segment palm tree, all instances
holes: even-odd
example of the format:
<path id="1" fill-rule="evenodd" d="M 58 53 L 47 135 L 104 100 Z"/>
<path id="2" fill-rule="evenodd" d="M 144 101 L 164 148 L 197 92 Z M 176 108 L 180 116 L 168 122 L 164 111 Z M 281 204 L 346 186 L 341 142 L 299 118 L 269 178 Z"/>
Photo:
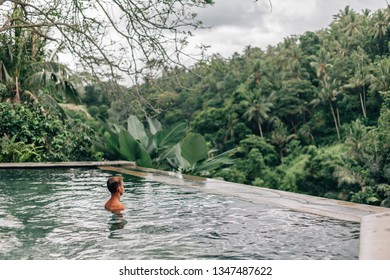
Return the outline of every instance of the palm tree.
<path id="1" fill-rule="evenodd" d="M 369 138 L 369 128 L 368 128 L 358 119 L 352 123 L 350 128 L 349 135 L 346 140 L 346 145 L 348 149 L 346 153 L 348 153 L 346 154 L 359 162 L 364 162 L 366 157 L 365 147 Z"/>
<path id="2" fill-rule="evenodd" d="M 14 29 L 10 29 L 0 35 L 0 82 L 3 82 L 7 86 L 8 90 L 11 94 L 10 100 L 15 103 L 20 103 L 20 98 L 23 91 L 23 83 L 30 69 L 31 64 L 39 61 L 43 61 L 44 57 L 43 53 L 44 43 L 43 39 L 39 40 L 37 35 L 40 30 L 34 29 L 26 29 L 15 27 Z M 16 4 L 10 16 L 10 24 L 17 26 L 22 23 L 26 11 L 20 6 Z"/>
<path id="3" fill-rule="evenodd" d="M 321 48 L 316 56 L 313 57 L 313 61 L 309 64 L 316 70 L 316 74 L 319 79 L 326 79 L 329 75 L 328 69 L 332 67 L 331 60 L 331 56 L 329 52 L 328 52 L 323 48 Z"/>
<path id="4" fill-rule="evenodd" d="M 337 98 L 340 93 L 340 82 L 337 80 L 332 78 L 328 70 L 333 67 L 330 53 L 321 48 L 318 54 L 310 64 L 310 65 L 316 69 L 316 75 L 320 80 L 320 84 L 321 88 L 319 92 L 318 98 L 312 100 L 313 105 L 318 105 L 319 103 L 323 103 L 328 105 L 330 109 L 334 123 L 337 135 L 339 140 L 341 140 L 339 128 L 341 127 L 339 112 L 337 104 Z M 345 11 L 348 12 L 348 10 Z"/>
<path id="5" fill-rule="evenodd" d="M 346 26 L 343 29 L 347 38 L 356 37 L 356 35 L 360 35 L 361 33 L 359 26 L 360 28 L 360 15 L 353 11 L 352 10 L 349 14 L 344 17 Z"/>
<path id="6" fill-rule="evenodd" d="M 269 113 L 273 105 L 274 96 L 274 92 L 267 96 L 263 95 L 260 90 L 255 94 L 252 90 L 249 95 L 246 95 L 248 108 L 244 115 L 248 118 L 249 121 L 255 120 L 257 124 L 259 130 L 259 134 L 262 138 L 263 136 L 262 124 L 269 119 Z"/>
<path id="7" fill-rule="evenodd" d="M 234 140 L 235 128 L 238 122 L 237 114 L 234 112 L 233 112 L 229 114 L 228 118 L 228 122 L 224 138 L 224 144 L 226 144 L 229 138 Z"/>
<path id="8" fill-rule="evenodd" d="M 379 10 L 374 14 L 372 19 L 373 23 L 371 26 L 371 30 L 370 31 L 372 32 L 373 36 L 377 41 L 377 47 L 379 51 L 380 54 L 384 54 L 386 52 L 387 46 L 385 38 L 387 36 L 390 23 L 390 7 L 386 8 L 388 9 L 383 10 Z"/>
<path id="9" fill-rule="evenodd" d="M 297 138 L 296 134 L 289 134 L 286 126 L 277 118 L 274 121 L 275 126 L 275 130 L 273 131 L 272 131 L 270 139 L 272 144 L 274 145 L 279 154 L 279 158 L 282 163 L 283 163 L 284 152 L 286 145 L 292 140 Z"/>
<path id="10" fill-rule="evenodd" d="M 363 117 L 367 119 L 366 106 L 366 83 L 368 79 L 368 75 L 366 75 L 360 71 L 356 71 L 354 75 L 349 79 L 349 83 L 344 86 L 346 88 L 354 89 L 358 89 L 359 91 L 359 95 Z"/>
<path id="11" fill-rule="evenodd" d="M 364 177 L 360 174 L 357 172 L 353 171 L 351 166 L 341 166 L 339 165 L 335 167 L 334 175 L 337 179 L 339 185 L 344 184 L 351 185 L 355 185 L 359 186 L 360 190 L 364 190 L 365 184 Z"/>
<path id="12" fill-rule="evenodd" d="M 389 91 L 390 87 L 390 58 L 386 58 L 388 59 L 382 59 L 377 63 L 374 65 L 373 70 L 373 74 L 371 77 L 371 81 L 370 90 L 381 92 Z"/>
<path id="13" fill-rule="evenodd" d="M 318 95 L 318 98 L 312 99 L 312 104 L 315 106 L 321 103 L 326 104 L 329 106 L 335 127 L 338 139 L 341 140 L 340 133 L 340 129 L 341 124 L 339 112 L 337 104 L 337 98 L 340 93 L 340 88 L 339 81 L 335 80 L 332 81 L 328 78 L 321 81 L 321 89 Z"/>
<path id="14" fill-rule="evenodd" d="M 52 90 L 50 97 L 54 98 L 57 96 L 51 96 L 55 93 L 61 95 L 56 97 L 59 98 L 66 102 L 77 104 L 81 103 L 80 93 L 76 87 L 81 84 L 78 77 L 72 73 L 72 71 L 66 66 L 53 60 L 48 60 L 43 62 L 39 62 L 32 65 L 32 70 L 30 75 L 25 79 L 26 86 L 33 90 L 37 91 L 43 87 L 47 88 Z"/>
<path id="15" fill-rule="evenodd" d="M 348 40 L 344 37 L 339 38 L 339 39 L 334 41 L 334 43 L 333 43 L 336 49 L 337 54 L 343 59 L 344 59 L 347 57 L 350 50 L 349 44 Z"/>
<path id="16" fill-rule="evenodd" d="M 351 58 L 354 64 L 352 64 L 355 69 L 353 69 L 354 75 L 350 77 L 348 83 L 343 87 L 345 88 L 354 89 L 358 90 L 361 107 L 364 118 L 367 118 L 366 109 L 367 102 L 366 99 L 366 88 L 368 83 L 370 79 L 368 66 L 369 62 L 367 53 L 360 47 L 358 47 L 357 50 L 352 53 Z"/>
<path id="17" fill-rule="evenodd" d="M 8 91 L 12 95 L 7 99 L 14 103 L 20 103 L 23 96 L 38 103 L 38 93 L 43 87 L 64 93 L 67 99 L 74 103 L 79 102 L 79 94 L 75 87 L 76 82 L 72 80 L 69 69 L 65 66 L 57 62 L 57 53 L 60 47 L 53 51 L 50 57 L 46 56 L 45 48 L 46 44 L 43 38 L 38 36 L 44 34 L 45 30 L 31 29 L 14 28 L 0 34 L 0 82 L 6 85 Z M 23 18 L 25 12 L 23 8 L 16 4 L 11 17 L 16 19 L 10 21 L 11 24 L 18 25 L 21 18 Z M 46 99 L 53 99 L 52 96 L 45 96 Z"/>

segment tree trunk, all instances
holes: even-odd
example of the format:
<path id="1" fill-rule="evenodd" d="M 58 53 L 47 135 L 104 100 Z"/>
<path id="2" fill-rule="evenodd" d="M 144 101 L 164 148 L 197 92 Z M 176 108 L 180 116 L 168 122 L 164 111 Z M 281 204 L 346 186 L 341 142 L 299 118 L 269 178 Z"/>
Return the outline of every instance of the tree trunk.
<path id="1" fill-rule="evenodd" d="M 330 100 L 328 100 L 329 104 L 332 114 L 336 130 L 339 142 L 341 140 L 340 136 L 338 123 L 336 115 L 332 104 Z"/>
<path id="2" fill-rule="evenodd" d="M 261 124 L 262 123 L 258 122 L 258 126 L 260 135 L 263 139 L 263 134 Z"/>
<path id="3" fill-rule="evenodd" d="M 282 165 L 283 163 L 283 148 L 281 148 L 280 151 L 279 155 L 280 157 L 280 161 Z"/>
<path id="4" fill-rule="evenodd" d="M 337 119 L 338 127 L 341 127 L 341 124 L 339 111 L 337 105 L 336 107 L 336 111 Z"/>
<path id="5" fill-rule="evenodd" d="M 363 110 L 364 118 L 367 118 L 367 109 L 366 94 L 365 86 L 364 84 L 362 88 L 363 96 L 363 106 L 364 112 Z"/>
<path id="6" fill-rule="evenodd" d="M 20 99 L 19 84 L 18 78 L 16 75 L 15 80 L 15 93 L 12 99 L 12 102 L 18 104 L 20 104 Z"/>

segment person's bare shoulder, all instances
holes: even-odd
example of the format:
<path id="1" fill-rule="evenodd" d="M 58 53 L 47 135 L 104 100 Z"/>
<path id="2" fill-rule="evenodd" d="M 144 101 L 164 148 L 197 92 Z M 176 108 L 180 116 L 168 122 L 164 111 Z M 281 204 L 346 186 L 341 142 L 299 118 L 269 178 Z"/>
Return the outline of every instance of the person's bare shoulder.
<path id="1" fill-rule="evenodd" d="M 124 205 L 121 203 L 112 203 L 109 201 L 104 205 L 105 209 L 111 212 L 116 213 L 121 211 L 125 209 Z"/>

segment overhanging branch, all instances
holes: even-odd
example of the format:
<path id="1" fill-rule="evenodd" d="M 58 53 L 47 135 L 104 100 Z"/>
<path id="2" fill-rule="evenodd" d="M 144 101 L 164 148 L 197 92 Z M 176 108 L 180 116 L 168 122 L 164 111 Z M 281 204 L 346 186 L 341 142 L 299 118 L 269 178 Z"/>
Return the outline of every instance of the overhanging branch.
<path id="1" fill-rule="evenodd" d="M 106 76 L 107 69 L 109 76 L 114 77 L 121 73 L 134 78 L 138 75 L 157 73 L 166 66 L 184 66 L 180 60 L 187 55 L 183 50 L 187 43 L 187 38 L 192 35 L 188 30 L 201 27 L 201 23 L 194 18 L 191 8 L 207 6 L 210 1 L 179 0 L 166 1 L 152 0 L 115 0 L 111 1 L 99 0 L 84 1 L 78 0 L 66 0 L 49 1 L 35 0 L 25 1 L 19 0 L 0 0 L 0 6 L 7 2 L 15 4 L 7 6 L 9 12 L 18 5 L 23 11 L 23 19 L 18 18 L 17 24 L 12 20 L 6 8 L 0 11 L 0 16 L 9 17 L 0 27 L 0 33 L 12 29 L 31 29 L 42 38 L 61 43 L 69 50 L 70 54 L 93 73 L 102 76 Z"/>

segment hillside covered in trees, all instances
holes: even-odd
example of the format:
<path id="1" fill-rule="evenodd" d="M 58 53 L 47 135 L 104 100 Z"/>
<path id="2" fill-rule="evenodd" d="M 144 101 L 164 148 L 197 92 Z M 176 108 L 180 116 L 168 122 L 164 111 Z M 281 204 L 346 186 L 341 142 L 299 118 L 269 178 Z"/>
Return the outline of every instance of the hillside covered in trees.
<path id="1" fill-rule="evenodd" d="M 66 71 L 62 65 L 47 65 L 46 78 L 35 79 L 33 64 L 21 68 L 21 101 L 15 100 L 15 84 L 11 83 L 12 70 L 5 75 L 4 69 L 15 69 L 8 53 L 0 53 L 3 72 L 0 71 L 0 126 L 1 147 L 0 161 L 44 160 L 133 159 L 142 165 L 174 170 L 258 186 L 390 207 L 390 9 L 356 12 L 347 7 L 335 16 L 333 22 L 325 29 L 285 38 L 283 42 L 264 50 L 251 46 L 229 58 L 213 55 L 209 60 L 198 63 L 189 69 L 178 67 L 166 67 L 159 78 L 146 78 L 142 84 L 126 89 L 110 82 L 83 82 L 81 90 L 73 76 L 63 75 Z M 58 104 L 80 101 L 83 106 L 75 106 L 82 111 L 72 111 Z M 44 54 L 26 44 L 25 48 L 31 50 L 29 54 L 37 62 Z M 9 37 L 2 35 L 0 46 L 9 45 Z M 184 153 L 191 147 L 202 147 L 197 150 Z M 38 92 L 39 101 L 30 92 Z"/>
<path id="2" fill-rule="evenodd" d="M 248 46 L 241 55 L 237 53 L 227 59 L 215 55 L 206 63 L 197 65 L 190 71 L 179 69 L 167 69 L 162 78 L 145 82 L 140 90 L 157 112 L 157 118 L 166 126 L 185 119 L 194 130 L 205 136 L 209 146 L 221 152 L 238 147 L 234 164 L 207 175 L 231 181 L 291 191 L 374 204 L 390 205 L 390 40 L 390 9 L 358 13 L 347 7 L 336 15 L 328 28 L 322 30 L 289 37 L 282 42 L 265 50 Z"/>

